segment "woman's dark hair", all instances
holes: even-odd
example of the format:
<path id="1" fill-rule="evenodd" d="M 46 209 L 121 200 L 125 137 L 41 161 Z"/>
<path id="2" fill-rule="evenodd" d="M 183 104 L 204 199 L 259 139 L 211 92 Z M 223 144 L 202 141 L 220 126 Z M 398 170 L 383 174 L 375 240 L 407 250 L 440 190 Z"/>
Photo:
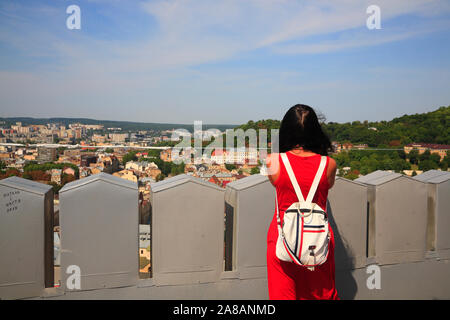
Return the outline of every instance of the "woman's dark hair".
<path id="1" fill-rule="evenodd" d="M 323 132 L 317 116 L 314 110 L 310 106 L 298 104 L 290 108 L 285 115 L 281 123 L 279 134 L 279 151 L 283 153 L 297 147 L 301 147 L 305 150 L 324 155 L 328 155 L 328 152 L 332 150 L 332 146 L 329 137 Z"/>

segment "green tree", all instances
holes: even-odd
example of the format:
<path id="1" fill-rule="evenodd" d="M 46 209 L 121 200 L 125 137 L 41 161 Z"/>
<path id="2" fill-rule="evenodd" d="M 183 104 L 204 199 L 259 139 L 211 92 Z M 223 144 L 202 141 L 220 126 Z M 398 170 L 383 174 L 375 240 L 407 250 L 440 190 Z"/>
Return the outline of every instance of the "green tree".
<path id="1" fill-rule="evenodd" d="M 443 160 L 439 163 L 439 166 L 442 170 L 447 171 L 450 165 L 450 156 L 446 155 L 448 156 L 445 156 Z"/>
<path id="2" fill-rule="evenodd" d="M 149 149 L 147 153 L 148 157 L 156 158 L 160 158 L 160 154 L 162 150 L 154 149 Z"/>
<path id="3" fill-rule="evenodd" d="M 438 166 L 441 161 L 441 159 L 439 155 L 435 153 L 434 153 L 430 155 L 429 159 L 434 162 L 435 162 Z"/>
<path id="4" fill-rule="evenodd" d="M 408 153 L 407 158 L 408 158 L 410 163 L 412 164 L 416 164 L 417 165 L 419 161 L 419 153 L 417 149 L 413 149 Z"/>
<path id="5" fill-rule="evenodd" d="M 350 162 L 350 166 L 352 170 L 360 170 L 361 166 L 361 163 L 358 161 L 355 160 Z"/>
<path id="6" fill-rule="evenodd" d="M 404 170 L 408 170 L 411 168 L 411 164 L 402 159 L 398 158 L 398 159 L 393 160 L 393 165 L 392 169 L 397 172 L 401 172 L 400 173 Z"/>
<path id="7" fill-rule="evenodd" d="M 139 256 L 139 268 L 142 269 L 147 266 L 150 262 L 150 260 L 149 260 L 145 257 L 141 256 L 140 258 Z"/>
<path id="8" fill-rule="evenodd" d="M 255 167 L 251 168 L 251 172 L 250 170 L 251 175 L 258 174 L 260 173 L 260 168 L 258 167 Z"/>
<path id="9" fill-rule="evenodd" d="M 225 163 L 225 166 L 227 170 L 231 171 L 237 169 L 236 165 L 232 164 Z"/>
<path id="10" fill-rule="evenodd" d="M 21 176 L 21 172 L 18 169 L 14 168 L 10 168 L 8 169 L 7 169 L 5 174 L 6 174 L 7 177 L 16 176 L 20 177 Z"/>
<path id="11" fill-rule="evenodd" d="M 52 186 L 54 194 L 57 194 L 62 187 L 62 185 L 60 185 L 54 182 L 49 182 L 48 184 Z"/>
<path id="12" fill-rule="evenodd" d="M 79 176 L 79 169 L 77 165 L 70 163 L 54 163 L 50 162 L 41 164 L 37 164 L 36 162 L 30 162 L 24 166 L 24 174 L 25 172 L 34 171 L 47 171 L 53 169 L 64 169 L 69 167 L 75 170 L 75 176 L 78 180 Z"/>
<path id="13" fill-rule="evenodd" d="M 406 152 L 405 154 L 404 150 L 398 150 L 397 153 L 400 158 L 405 160 L 406 158 Z"/>
<path id="14" fill-rule="evenodd" d="M 127 162 L 132 161 L 136 161 L 137 159 L 137 155 L 136 157 L 137 151 L 131 151 L 129 152 L 123 156 L 122 161 L 123 165 L 126 165 Z"/>
<path id="15" fill-rule="evenodd" d="M 354 180 L 358 178 L 359 176 L 359 172 L 356 170 L 352 170 L 354 171 L 351 171 L 345 175 L 344 174 L 344 178 L 351 180 Z"/>
<path id="16" fill-rule="evenodd" d="M 420 171 L 421 170 L 426 171 L 436 169 L 438 168 L 438 165 L 434 162 L 433 161 L 428 159 L 429 160 L 426 160 L 420 161 L 418 166 Z"/>
<path id="17" fill-rule="evenodd" d="M 431 156 L 431 154 L 430 150 L 427 149 L 426 151 L 422 153 L 419 157 L 419 161 L 422 161 L 429 160 Z"/>

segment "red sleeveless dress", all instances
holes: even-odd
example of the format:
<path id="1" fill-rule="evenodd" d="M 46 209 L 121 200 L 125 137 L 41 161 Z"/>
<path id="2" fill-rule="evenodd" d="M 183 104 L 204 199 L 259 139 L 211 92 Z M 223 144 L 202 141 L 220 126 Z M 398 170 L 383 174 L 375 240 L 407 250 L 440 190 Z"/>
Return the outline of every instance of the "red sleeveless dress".
<path id="1" fill-rule="evenodd" d="M 276 256 L 276 246 L 278 234 L 276 211 L 269 227 L 267 238 L 267 267 L 269 298 L 273 300 L 285 300 L 306 299 L 310 300 L 317 299 L 339 299 L 335 286 L 334 238 L 333 232 L 330 225 L 331 241 L 330 239 L 328 259 L 325 263 L 311 271 L 306 268 L 293 263 L 279 260 Z M 304 198 L 306 198 L 320 163 L 321 156 L 317 155 L 305 157 L 297 156 L 287 151 L 287 156 L 298 182 Z M 296 194 L 280 156 L 279 155 L 280 171 L 279 176 L 275 183 L 281 219 L 283 219 L 284 211 L 293 203 L 298 201 Z M 327 175 L 327 170 L 329 162 L 328 156 L 326 166 L 315 195 L 313 201 L 326 211 L 326 204 L 329 186 Z"/>

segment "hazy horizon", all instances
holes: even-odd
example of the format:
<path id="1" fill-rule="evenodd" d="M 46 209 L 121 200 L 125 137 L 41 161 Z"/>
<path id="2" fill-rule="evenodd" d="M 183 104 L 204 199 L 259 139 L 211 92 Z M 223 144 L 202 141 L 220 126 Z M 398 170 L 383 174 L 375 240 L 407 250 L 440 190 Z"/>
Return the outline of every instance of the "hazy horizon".
<path id="1" fill-rule="evenodd" d="M 63 119 L 84 119 L 93 121 L 106 122 L 121 122 L 147 124 L 155 123 L 153 124 L 174 125 L 192 125 L 195 123 L 183 123 L 161 122 L 151 122 L 139 121 L 125 120 L 121 119 L 119 120 L 103 119 L 80 117 L 40 117 L 20 116 L 16 116 L 6 117 L 0 116 L 0 119 L 9 119 L 26 118 L 38 120 Z M 413 113 L 409 114 L 403 114 L 392 118 L 386 119 L 382 119 L 374 121 L 371 121 L 367 119 L 357 119 L 350 121 L 339 122 L 326 120 L 325 123 L 333 122 L 342 124 L 351 122 L 356 121 L 364 122 L 365 121 L 371 122 L 386 121 L 391 121 L 397 118 L 405 115 L 409 115 L 420 114 L 435 111 L 442 107 L 448 107 L 449 106 L 440 106 L 435 108 L 430 111 Z M 233 125 L 237 126 L 245 124 L 249 121 L 272 120 L 277 120 L 281 121 L 281 119 L 275 119 L 267 118 L 265 119 L 250 119 L 241 123 L 209 123 L 199 120 L 197 121 L 202 121 L 203 125 L 207 125 L 209 126 L 213 125 L 228 126 L 226 125 L 233 126 Z"/>

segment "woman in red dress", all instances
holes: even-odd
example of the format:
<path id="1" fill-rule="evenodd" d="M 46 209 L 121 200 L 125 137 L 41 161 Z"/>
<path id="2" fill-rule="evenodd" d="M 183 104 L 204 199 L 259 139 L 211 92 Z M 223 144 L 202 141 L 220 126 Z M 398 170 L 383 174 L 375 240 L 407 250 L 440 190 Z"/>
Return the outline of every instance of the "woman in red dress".
<path id="1" fill-rule="evenodd" d="M 276 255 L 276 246 L 278 233 L 276 211 L 270 225 L 267 238 L 267 266 L 269 298 L 277 300 L 314 299 L 338 299 L 335 283 L 334 240 L 333 232 L 330 225 L 330 233 L 329 254 L 326 262 L 312 271 L 305 267 L 299 266 L 294 263 L 279 260 Z M 304 105 L 295 105 L 288 110 L 281 123 L 279 135 L 279 148 L 281 153 L 286 153 L 304 198 L 308 193 L 320 163 L 321 155 L 327 156 L 331 148 L 331 142 L 322 130 L 316 114 L 311 107 Z M 283 219 L 284 212 L 290 205 L 298 200 L 287 172 L 278 153 L 269 155 L 267 163 L 269 171 L 269 179 L 276 189 L 281 220 Z M 336 172 L 336 162 L 331 158 L 327 157 L 326 167 L 319 183 L 313 202 L 318 204 L 321 208 L 326 208 L 328 189 L 333 186 Z"/>

